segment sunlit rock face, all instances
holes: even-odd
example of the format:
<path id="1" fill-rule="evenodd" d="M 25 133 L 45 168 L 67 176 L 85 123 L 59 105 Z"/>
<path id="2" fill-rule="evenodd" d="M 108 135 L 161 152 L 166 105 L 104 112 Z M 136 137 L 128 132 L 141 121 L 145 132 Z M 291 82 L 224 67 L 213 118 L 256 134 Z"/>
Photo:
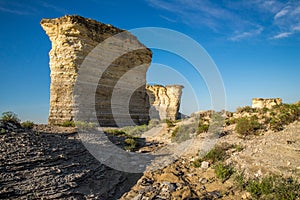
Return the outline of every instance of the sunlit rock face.
<path id="1" fill-rule="evenodd" d="M 179 85 L 169 85 L 165 86 L 159 85 L 147 85 L 146 87 L 149 97 L 149 99 L 151 107 L 150 112 L 150 116 L 153 118 L 165 119 L 174 120 L 178 119 L 180 117 L 179 115 L 180 101 L 181 99 L 183 86 Z"/>
<path id="2" fill-rule="evenodd" d="M 58 124 L 68 120 L 74 120 L 73 99 L 73 90 L 80 66 L 88 54 L 100 43 L 106 39 L 114 35 L 125 31 L 112 26 L 78 16 L 62 16 L 64 17 L 53 19 L 42 19 L 41 25 L 52 42 L 52 48 L 49 54 L 50 60 L 51 79 L 50 92 L 50 110 L 48 120 L 49 124 Z M 95 96 L 96 103 L 95 108 L 97 112 L 98 121 L 103 125 L 108 126 L 112 126 L 116 125 L 113 118 L 111 109 L 110 100 L 114 87 L 120 78 L 126 73 L 137 66 L 144 65 L 137 70 L 134 75 L 140 78 L 139 83 L 143 82 L 143 87 L 139 86 L 137 91 L 134 92 L 135 95 L 131 98 L 131 102 L 136 106 L 129 106 L 131 119 L 137 124 L 146 123 L 149 119 L 148 113 L 149 105 L 148 97 L 145 89 L 146 81 L 146 72 L 151 62 L 152 52 L 145 47 L 142 49 L 124 54 L 113 62 L 109 67 L 99 65 L 99 67 L 106 67 L 100 80 Z M 138 43 L 141 45 L 137 39 L 129 33 L 127 31 L 124 38 L 124 42 Z"/>
<path id="3" fill-rule="evenodd" d="M 282 99 L 280 98 L 253 98 L 252 101 L 252 107 L 255 108 L 269 108 L 269 109 L 273 107 L 274 106 L 283 104 L 282 103 Z"/>
<path id="4" fill-rule="evenodd" d="M 41 25 L 52 43 L 52 47 L 49 53 L 50 61 L 51 80 L 50 91 L 50 108 L 48 120 L 48 124 L 60 124 L 66 121 L 73 121 L 75 116 L 74 103 L 74 88 L 78 75 L 80 67 L 87 57 L 100 43 L 120 33 L 122 34 L 121 40 L 124 41 L 124 46 L 128 45 L 140 46 L 141 48 L 123 54 L 111 62 L 109 66 L 99 64 L 99 69 L 103 71 L 97 83 L 97 88 L 95 92 L 95 109 L 87 112 L 96 112 L 97 119 L 101 126 L 123 126 L 135 124 L 144 124 L 148 122 L 151 117 L 151 103 L 158 113 L 158 118 L 163 119 L 167 118 L 173 120 L 178 117 L 182 87 L 176 85 L 157 88 L 152 86 L 146 86 L 146 73 L 150 65 L 152 57 L 152 52 L 138 41 L 136 37 L 125 31 L 108 24 L 104 24 L 91 19 L 84 18 L 79 16 L 63 16 L 63 17 L 52 19 L 41 19 Z M 134 88 L 127 106 L 117 105 L 113 99 L 114 92 L 119 91 L 120 94 L 129 88 Z M 116 45 L 112 44 L 107 46 L 105 50 L 108 55 L 115 53 L 116 49 Z M 126 108 L 129 115 L 118 114 L 118 111 L 122 112 Z M 108 58 L 104 57 L 96 62 L 105 63 Z M 124 78 L 129 73 L 133 74 L 128 78 Z M 123 84 L 118 84 L 123 81 Z M 116 113 L 118 119 L 116 120 Z"/>

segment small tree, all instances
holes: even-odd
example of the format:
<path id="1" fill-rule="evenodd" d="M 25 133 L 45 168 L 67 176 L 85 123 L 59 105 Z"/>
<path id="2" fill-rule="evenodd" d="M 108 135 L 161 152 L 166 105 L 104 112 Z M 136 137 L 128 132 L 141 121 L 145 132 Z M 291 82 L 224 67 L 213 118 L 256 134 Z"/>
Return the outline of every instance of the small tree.
<path id="1" fill-rule="evenodd" d="M 20 123 L 20 119 L 18 118 L 17 114 L 14 113 L 10 111 L 6 112 L 3 112 L 1 118 L 0 118 L 2 121 L 16 123 Z"/>

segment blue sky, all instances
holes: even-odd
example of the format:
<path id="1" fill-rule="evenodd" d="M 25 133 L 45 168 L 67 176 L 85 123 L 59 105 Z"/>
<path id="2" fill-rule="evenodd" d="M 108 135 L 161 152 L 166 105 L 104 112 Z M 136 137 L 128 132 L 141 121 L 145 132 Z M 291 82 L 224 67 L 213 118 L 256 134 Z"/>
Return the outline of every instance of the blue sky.
<path id="1" fill-rule="evenodd" d="M 32 120 L 43 124 L 47 121 L 49 106 L 49 98 L 50 74 L 48 53 L 51 47 L 50 41 L 38 23 L 43 18 L 54 18 L 69 14 L 76 14 L 110 24 L 123 29 L 132 29 L 142 27 L 163 27 L 178 31 L 187 35 L 200 43 L 213 60 L 218 68 L 222 77 L 227 97 L 227 109 L 232 110 L 239 106 L 250 105 L 252 97 L 281 97 L 285 102 L 290 103 L 300 100 L 300 94 L 299 90 L 300 82 L 300 1 L 259 0 L 243 1 L 149 0 L 62 0 L 58 1 L 48 0 L 0 0 L 0 20 L 1 24 L 0 41 L 0 112 L 13 111 L 17 113 L 22 120 Z M 190 64 L 183 59 L 164 51 L 154 49 L 153 62 L 161 64 L 151 66 L 146 78 L 150 82 L 165 84 L 178 83 L 186 85 L 184 93 L 181 110 L 188 115 L 191 111 L 210 109 L 211 100 L 205 83 L 201 78 L 197 81 L 189 80 L 189 76 L 182 78 Z M 190 87 L 195 90 L 196 94 L 191 93 Z"/>

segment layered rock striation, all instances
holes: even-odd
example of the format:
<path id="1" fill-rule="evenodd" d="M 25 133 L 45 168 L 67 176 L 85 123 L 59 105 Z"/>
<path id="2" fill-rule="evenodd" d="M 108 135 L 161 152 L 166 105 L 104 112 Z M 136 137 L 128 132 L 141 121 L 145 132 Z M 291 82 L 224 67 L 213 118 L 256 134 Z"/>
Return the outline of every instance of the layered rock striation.
<path id="1" fill-rule="evenodd" d="M 135 76 L 141 78 L 140 85 L 131 99 L 135 106 L 129 106 L 131 119 L 136 123 L 146 123 L 149 119 L 148 113 L 149 104 L 145 88 L 146 80 L 146 72 L 151 61 L 152 52 L 144 46 L 133 36 L 129 33 L 125 31 L 112 26 L 78 16 L 62 16 L 64 17 L 53 19 L 42 19 L 41 25 L 52 42 L 52 48 L 49 54 L 50 60 L 51 79 L 50 92 L 50 110 L 48 120 L 49 124 L 58 124 L 70 120 L 74 120 L 74 107 L 73 90 L 80 67 L 86 57 L 98 44 L 111 37 L 122 32 L 124 43 L 130 43 L 138 45 L 144 48 L 126 53 L 115 60 L 108 67 L 99 64 L 99 69 L 103 68 L 103 73 L 101 79 L 100 78 L 95 96 L 96 103 L 95 108 L 97 112 L 98 121 L 105 126 L 116 126 L 114 121 L 111 109 L 110 101 L 114 87 L 121 77 L 136 66 L 143 65 L 140 69 L 135 71 Z M 105 49 L 108 54 L 115 49 L 113 45 Z"/>
<path id="2" fill-rule="evenodd" d="M 150 114 L 151 118 L 167 119 L 171 120 L 175 120 L 179 118 L 179 113 L 180 101 L 181 99 L 183 86 L 179 85 L 169 85 L 165 86 L 159 85 L 147 85 L 146 89 L 147 89 L 148 94 L 151 107 Z"/>
<path id="3" fill-rule="evenodd" d="M 148 122 L 151 116 L 152 109 L 150 109 L 152 103 L 158 115 L 158 118 L 163 119 L 167 118 L 173 120 L 177 118 L 182 90 L 182 86 L 175 85 L 163 87 L 164 86 L 148 86 L 146 91 L 146 73 L 152 60 L 152 52 L 137 40 L 137 38 L 128 32 L 112 26 L 78 16 L 62 16 L 64 17 L 53 19 L 42 19 L 41 25 L 49 37 L 52 44 L 52 48 L 49 53 L 50 61 L 51 78 L 50 93 L 50 108 L 48 122 L 50 124 L 60 124 L 66 121 L 70 121 L 74 120 L 77 104 L 74 92 L 74 88 L 81 68 L 89 63 L 89 74 L 85 74 L 87 83 L 83 91 L 92 90 L 88 84 L 92 85 L 96 85 L 96 89 L 92 95 L 95 103 L 94 107 L 85 108 L 83 115 L 88 115 L 95 112 L 97 119 L 101 126 L 123 126 L 137 124 L 144 124 Z M 101 72 L 100 78 L 96 72 Z M 116 37 L 117 39 L 109 40 Z M 104 47 L 99 48 L 99 45 Z"/>
<path id="4" fill-rule="evenodd" d="M 265 107 L 270 109 L 271 108 L 274 106 L 279 105 L 283 104 L 282 103 L 282 99 L 280 98 L 253 98 L 252 101 L 252 108 L 265 108 Z"/>

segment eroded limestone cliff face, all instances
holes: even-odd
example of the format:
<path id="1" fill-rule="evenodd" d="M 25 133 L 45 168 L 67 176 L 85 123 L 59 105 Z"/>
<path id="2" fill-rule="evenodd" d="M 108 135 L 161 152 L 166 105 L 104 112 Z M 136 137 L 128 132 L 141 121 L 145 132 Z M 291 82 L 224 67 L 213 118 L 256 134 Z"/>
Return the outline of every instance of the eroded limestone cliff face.
<path id="1" fill-rule="evenodd" d="M 146 88 L 148 93 L 149 99 L 151 105 L 150 116 L 153 118 L 166 119 L 175 120 L 179 118 L 179 114 L 180 103 L 182 92 L 183 86 L 179 85 L 169 85 L 165 86 L 159 85 L 147 85 Z"/>
<path id="2" fill-rule="evenodd" d="M 41 25 L 52 42 L 52 48 L 49 53 L 50 61 L 51 78 L 50 93 L 50 108 L 48 122 L 50 124 L 60 124 L 66 121 L 70 121 L 74 120 L 76 109 L 74 109 L 75 101 L 74 88 L 81 66 L 89 60 L 92 60 L 92 64 L 87 66 L 92 69 L 85 76 L 89 76 L 89 84 L 96 84 L 97 88 L 94 93 L 95 103 L 95 107 L 84 110 L 89 116 L 91 112 L 96 112 L 97 119 L 101 126 L 123 126 L 137 124 L 144 124 L 148 122 L 151 116 L 150 112 L 155 111 L 160 119 L 168 119 L 175 120 L 178 116 L 182 87 L 177 85 L 165 86 L 147 86 L 148 93 L 146 90 L 146 73 L 151 62 L 152 52 L 138 41 L 136 37 L 125 31 L 112 26 L 78 16 L 64 16 L 56 19 L 42 19 Z M 109 39 L 116 36 L 121 36 L 115 40 L 122 43 L 112 41 L 107 44 L 95 54 L 95 50 Z M 97 73 L 92 73 L 96 70 L 101 72 L 101 77 L 97 77 Z M 110 62 L 112 55 L 116 55 L 116 51 L 118 56 Z M 121 101 L 124 98 L 129 99 L 127 104 Z M 99 58 L 99 56 L 103 51 L 105 55 Z M 132 46 L 136 46 L 139 48 L 135 48 L 128 50 Z M 90 90 L 88 84 L 85 89 Z M 152 109 L 150 110 L 150 104 L 153 104 Z M 115 93 L 117 97 L 113 99 Z"/>
<path id="3" fill-rule="evenodd" d="M 276 105 L 281 105 L 282 103 L 282 99 L 280 98 L 253 98 L 252 101 L 252 107 L 255 108 L 263 108 L 265 107 L 270 109 L 271 108 Z"/>
<path id="4" fill-rule="evenodd" d="M 50 92 L 50 110 L 48 120 L 49 124 L 58 124 L 68 120 L 74 120 L 73 99 L 73 90 L 80 66 L 86 57 L 99 43 L 112 36 L 125 31 L 115 27 L 98 22 L 94 20 L 88 19 L 78 16 L 62 16 L 64 17 L 53 19 L 42 19 L 41 25 L 52 42 L 52 48 L 49 54 L 50 58 L 51 81 Z M 127 72 L 136 66 L 143 65 L 136 73 L 136 76 L 140 78 L 144 85 L 138 88 L 130 101 L 136 105 L 129 106 L 131 118 L 136 124 L 145 123 L 150 119 L 148 115 L 149 103 L 145 88 L 146 80 L 146 72 L 151 61 L 152 52 L 144 46 L 144 48 L 124 54 L 113 62 L 109 67 L 99 65 L 99 67 L 105 68 L 101 79 L 98 84 L 99 86 L 95 95 L 98 121 L 104 126 L 116 126 L 113 118 L 111 109 L 110 100 L 114 87 L 120 78 Z M 125 42 L 142 45 L 134 36 L 127 32 L 122 38 Z M 108 52 L 112 49 L 107 49 Z"/>

